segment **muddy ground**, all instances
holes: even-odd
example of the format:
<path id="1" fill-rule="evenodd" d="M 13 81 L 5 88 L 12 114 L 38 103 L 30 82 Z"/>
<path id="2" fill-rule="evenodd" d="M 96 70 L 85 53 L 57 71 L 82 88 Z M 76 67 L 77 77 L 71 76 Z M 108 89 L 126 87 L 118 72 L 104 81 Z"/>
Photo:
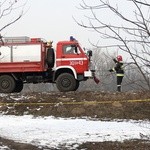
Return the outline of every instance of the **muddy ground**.
<path id="1" fill-rule="evenodd" d="M 142 92 L 130 92 L 122 93 L 100 92 L 96 92 L 87 91 L 83 92 L 71 92 L 63 93 L 59 92 L 45 93 L 22 93 L 16 94 L 18 93 L 8 94 L 0 94 L 0 113 L 7 115 L 26 115 L 31 114 L 35 116 L 50 116 L 52 115 L 56 117 L 90 117 L 93 119 L 103 120 L 122 119 L 146 120 L 150 120 L 150 91 Z M 107 149 L 116 150 L 148 150 L 150 146 L 150 139 L 148 136 L 146 140 L 142 140 L 124 141 L 123 143 L 117 142 L 112 142 L 84 143 L 77 149 L 96 150 L 109 150 Z M 0 145 L 5 145 L 14 150 L 38 150 L 38 148 L 29 144 L 17 143 L 14 141 L 0 138 Z M 66 150 L 65 145 L 61 150 Z"/>

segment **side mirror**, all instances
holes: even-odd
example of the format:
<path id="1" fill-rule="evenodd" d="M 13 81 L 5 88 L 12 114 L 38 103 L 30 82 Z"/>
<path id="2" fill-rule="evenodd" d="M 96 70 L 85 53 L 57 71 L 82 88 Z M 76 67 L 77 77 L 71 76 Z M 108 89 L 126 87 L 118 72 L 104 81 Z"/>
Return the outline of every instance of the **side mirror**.
<path id="1" fill-rule="evenodd" d="M 87 53 L 90 58 L 92 55 L 92 51 L 90 50 L 89 49 Z"/>

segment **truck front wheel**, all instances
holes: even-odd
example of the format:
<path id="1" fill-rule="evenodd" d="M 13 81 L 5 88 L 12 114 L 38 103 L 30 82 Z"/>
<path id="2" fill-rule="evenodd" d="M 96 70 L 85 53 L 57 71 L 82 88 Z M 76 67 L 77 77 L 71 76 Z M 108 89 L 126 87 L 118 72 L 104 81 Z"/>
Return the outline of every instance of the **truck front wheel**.
<path id="1" fill-rule="evenodd" d="M 74 91 L 75 88 L 76 90 L 76 81 L 73 75 L 69 73 L 64 73 L 60 75 L 59 75 L 56 81 L 56 85 L 59 91 L 63 92 Z"/>
<path id="2" fill-rule="evenodd" d="M 0 77 L 0 92 L 5 93 L 9 93 L 13 92 L 16 86 L 16 85 L 15 81 L 13 77 L 9 75 L 3 75 L 1 76 Z"/>

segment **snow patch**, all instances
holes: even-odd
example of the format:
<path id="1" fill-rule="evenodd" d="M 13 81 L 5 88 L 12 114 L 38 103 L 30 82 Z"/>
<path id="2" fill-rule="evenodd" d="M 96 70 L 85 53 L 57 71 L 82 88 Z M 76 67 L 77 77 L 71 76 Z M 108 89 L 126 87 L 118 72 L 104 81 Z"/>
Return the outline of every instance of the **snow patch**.
<path id="1" fill-rule="evenodd" d="M 42 147 L 56 148 L 62 145 L 66 145 L 68 147 L 72 145 L 76 146 L 84 142 L 92 142 L 115 141 L 120 141 L 134 139 L 141 139 L 141 134 L 146 136 L 150 136 L 150 122 L 147 121 L 139 122 L 133 120 L 125 121 L 127 120 L 119 121 L 116 120 L 112 121 L 94 121 L 86 119 L 73 119 L 69 118 L 67 119 L 63 118 L 45 117 L 38 117 L 36 118 L 30 115 L 21 116 L 17 116 L 9 115 L 11 116 L 4 115 L 0 115 L 0 136 L 4 138 L 14 140 L 18 142 L 27 143 Z"/>

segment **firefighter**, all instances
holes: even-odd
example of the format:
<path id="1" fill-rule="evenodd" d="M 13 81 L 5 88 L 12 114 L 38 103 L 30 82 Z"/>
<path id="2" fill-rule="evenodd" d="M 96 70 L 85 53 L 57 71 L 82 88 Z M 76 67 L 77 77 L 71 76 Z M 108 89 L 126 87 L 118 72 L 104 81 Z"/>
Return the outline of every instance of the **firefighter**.
<path id="1" fill-rule="evenodd" d="M 45 45 L 49 48 L 52 48 L 53 46 L 52 45 L 53 41 L 51 41 L 47 42 L 47 45 Z"/>
<path id="2" fill-rule="evenodd" d="M 116 64 L 115 67 L 109 70 L 111 72 L 116 72 L 117 80 L 117 91 L 120 92 L 121 92 L 121 84 L 124 76 L 123 61 L 122 56 L 120 55 L 118 55 L 115 60 L 115 57 L 113 60 L 115 63 Z"/>

